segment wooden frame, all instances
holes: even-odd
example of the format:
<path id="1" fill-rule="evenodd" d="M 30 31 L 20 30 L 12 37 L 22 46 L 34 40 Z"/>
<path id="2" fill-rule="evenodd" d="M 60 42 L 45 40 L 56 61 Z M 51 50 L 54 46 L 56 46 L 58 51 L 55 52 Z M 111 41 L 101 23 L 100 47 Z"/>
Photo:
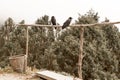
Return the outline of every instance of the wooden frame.
<path id="1" fill-rule="evenodd" d="M 80 35 L 80 49 L 79 47 L 80 51 L 78 61 L 78 74 L 80 79 L 83 80 L 82 77 L 82 67 L 83 53 L 83 49 L 84 35 L 84 27 L 90 26 L 103 25 L 116 24 L 120 24 L 120 22 L 103 22 L 101 23 L 88 24 L 84 24 L 72 25 L 68 26 L 71 27 L 80 27 L 81 28 Z M 27 27 L 26 34 L 26 55 L 28 58 L 28 46 L 29 38 L 28 35 L 29 37 L 28 26 L 44 27 L 56 27 L 60 28 L 63 26 L 57 25 L 46 25 L 32 24 L 16 24 L 16 26 L 23 26 Z M 26 61 L 27 61 L 27 60 L 26 59 Z"/>

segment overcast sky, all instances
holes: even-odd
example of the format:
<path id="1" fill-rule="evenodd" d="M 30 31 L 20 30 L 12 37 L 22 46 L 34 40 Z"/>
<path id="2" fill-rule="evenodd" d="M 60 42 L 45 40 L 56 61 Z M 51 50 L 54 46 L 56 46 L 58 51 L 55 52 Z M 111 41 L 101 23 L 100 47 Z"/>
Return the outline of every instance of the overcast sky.
<path id="1" fill-rule="evenodd" d="M 120 21 L 120 0 L 0 0 L 0 21 L 3 21 L 7 19 L 9 17 L 11 17 L 15 20 L 13 21 L 19 22 L 24 19 L 27 22 L 25 23 L 31 24 L 35 22 L 37 18 L 38 18 L 46 14 L 47 15 L 52 16 L 53 14 L 56 18 L 58 23 L 62 24 L 69 16 L 73 17 L 73 21 L 72 21 L 73 23 L 75 19 L 76 21 L 78 17 L 78 13 L 83 14 L 84 14 L 90 10 L 91 9 L 92 9 L 96 12 L 98 12 L 98 14 L 100 17 L 100 21 L 103 21 L 105 18 L 106 17 L 112 21 Z"/>

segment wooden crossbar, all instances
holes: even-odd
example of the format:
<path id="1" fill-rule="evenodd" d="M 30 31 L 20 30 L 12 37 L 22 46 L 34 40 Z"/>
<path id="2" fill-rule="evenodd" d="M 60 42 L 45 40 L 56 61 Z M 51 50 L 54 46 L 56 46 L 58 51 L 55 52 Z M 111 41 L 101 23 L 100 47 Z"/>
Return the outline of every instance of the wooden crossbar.
<path id="1" fill-rule="evenodd" d="M 81 26 L 85 27 L 90 26 L 103 25 L 116 24 L 120 24 L 120 21 L 116 22 L 105 22 L 99 23 L 87 24 L 81 24 L 71 25 L 68 27 L 81 27 Z M 27 26 L 25 27 L 30 26 L 43 27 L 63 27 L 59 25 L 46 25 L 34 24 L 16 24 L 16 26 Z"/>

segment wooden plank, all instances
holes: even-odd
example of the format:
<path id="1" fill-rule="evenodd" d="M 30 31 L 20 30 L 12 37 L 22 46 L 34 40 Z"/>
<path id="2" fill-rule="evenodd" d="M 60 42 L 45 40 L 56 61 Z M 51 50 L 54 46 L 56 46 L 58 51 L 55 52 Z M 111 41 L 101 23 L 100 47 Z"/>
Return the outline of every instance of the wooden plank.
<path id="1" fill-rule="evenodd" d="M 39 76 L 41 78 L 49 80 L 57 80 L 55 79 L 50 77 L 41 73 L 36 73 L 38 77 Z"/>
<path id="2" fill-rule="evenodd" d="M 52 71 L 44 70 L 46 71 L 41 71 L 36 73 L 36 75 L 45 79 L 50 80 L 73 80 L 73 77 L 69 76 L 66 76 Z"/>

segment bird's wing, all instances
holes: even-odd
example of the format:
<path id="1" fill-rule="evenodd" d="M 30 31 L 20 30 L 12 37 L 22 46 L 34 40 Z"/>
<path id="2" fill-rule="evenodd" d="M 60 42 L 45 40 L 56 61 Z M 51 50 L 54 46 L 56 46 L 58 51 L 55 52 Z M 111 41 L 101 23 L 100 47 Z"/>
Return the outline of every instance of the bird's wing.
<path id="1" fill-rule="evenodd" d="M 65 27 L 69 26 L 70 22 L 70 20 L 66 20 L 68 21 L 65 21 L 62 27 L 62 29 L 67 28 Z"/>
<path id="2" fill-rule="evenodd" d="M 54 18 L 52 18 L 51 21 L 53 25 L 56 25 L 56 19 Z"/>

